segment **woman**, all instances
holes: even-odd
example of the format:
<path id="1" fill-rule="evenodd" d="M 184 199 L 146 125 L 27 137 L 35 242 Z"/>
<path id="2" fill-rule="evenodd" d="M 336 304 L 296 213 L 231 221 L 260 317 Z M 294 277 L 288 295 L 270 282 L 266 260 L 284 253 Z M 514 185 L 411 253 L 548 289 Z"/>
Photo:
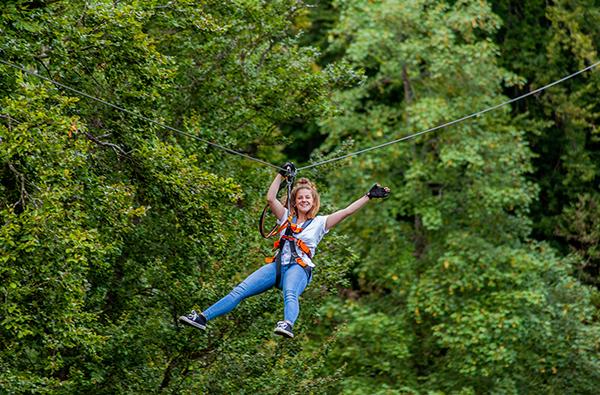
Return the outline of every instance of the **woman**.
<path id="1" fill-rule="evenodd" d="M 369 192 L 345 208 L 327 216 L 316 216 L 320 206 L 320 199 L 316 187 L 306 178 L 299 179 L 291 192 L 291 216 L 286 206 L 277 199 L 277 192 L 287 173 L 282 170 L 274 179 L 267 193 L 267 200 L 271 211 L 278 219 L 280 239 L 276 244 L 278 248 L 276 256 L 267 260 L 268 264 L 264 265 L 249 276 L 226 296 L 198 315 L 194 310 L 189 315 L 178 317 L 182 323 L 204 330 L 208 321 L 231 311 L 244 299 L 263 292 L 275 286 L 283 290 L 284 298 L 284 320 L 278 322 L 274 332 L 279 335 L 293 338 L 293 326 L 299 314 L 299 297 L 312 279 L 312 270 L 315 266 L 312 259 L 318 244 L 328 231 L 343 220 L 363 207 L 370 199 L 387 197 L 390 188 L 374 185 Z M 295 166 L 288 162 L 282 167 L 295 173 Z"/>

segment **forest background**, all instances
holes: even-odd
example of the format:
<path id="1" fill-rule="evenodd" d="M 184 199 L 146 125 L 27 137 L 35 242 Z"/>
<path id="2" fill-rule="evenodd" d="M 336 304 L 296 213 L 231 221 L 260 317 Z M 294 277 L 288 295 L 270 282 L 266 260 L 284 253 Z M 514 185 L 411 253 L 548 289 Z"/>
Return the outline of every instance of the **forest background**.
<path id="1" fill-rule="evenodd" d="M 206 334 L 180 325 L 176 318 L 192 308 L 205 309 L 260 265 L 272 245 L 260 237 L 256 223 L 275 169 L 210 146 L 208 140 L 279 166 L 289 159 L 302 166 L 409 135 L 519 96 L 599 61 L 600 3 L 596 0 L 380 0 L 236 0 L 232 1 L 152 0 L 7 0 L 0 7 L 0 59 L 172 127 L 174 131 L 82 96 L 3 63 L 0 68 L 0 392 L 13 394 L 149 394 L 282 394 L 593 394 L 600 380 L 600 98 L 600 72 L 597 68 L 523 100 L 434 133 L 299 173 L 316 181 L 322 194 L 322 214 L 342 208 L 378 182 L 393 189 L 390 199 L 373 203 L 330 233 L 319 246 L 315 279 L 301 298 L 301 312 L 293 340 L 275 338 L 271 331 L 282 315 L 282 298 L 276 290 L 245 301 L 232 313 L 209 323 Z"/>

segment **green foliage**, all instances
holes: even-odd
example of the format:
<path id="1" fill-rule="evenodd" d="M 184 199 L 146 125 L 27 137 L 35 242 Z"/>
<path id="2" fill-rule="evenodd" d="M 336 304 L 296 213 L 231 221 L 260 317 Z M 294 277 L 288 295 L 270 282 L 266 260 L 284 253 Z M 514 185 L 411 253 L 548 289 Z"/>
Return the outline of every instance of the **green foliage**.
<path id="1" fill-rule="evenodd" d="M 299 391 L 336 381 L 299 368 L 312 361 L 317 368 L 323 359 L 322 351 L 294 358 L 303 351 L 296 346 L 281 349 L 276 342 L 265 338 L 281 315 L 281 302 L 275 291 L 244 304 L 230 320 L 216 321 L 204 338 L 180 327 L 176 318 L 191 308 L 207 307 L 261 263 L 266 247 L 255 231 L 255 216 L 273 172 L 189 138 L 87 98 L 80 98 L 37 78 L 2 65 L 0 85 L 0 172 L 1 184 L 0 279 L 3 302 L 0 320 L 0 387 L 9 393 L 45 393 L 252 392 L 271 381 L 285 385 L 288 365 L 294 363 Z M 172 2 L 43 2 L 15 1 L 0 11 L 3 38 L 0 50 L 6 60 L 144 116 L 272 162 L 281 161 L 277 125 L 295 117 L 314 117 L 326 109 L 328 90 L 346 74 L 343 66 L 314 71 L 315 49 L 297 46 L 293 24 L 295 1 L 271 2 L 267 8 L 253 1 L 195 3 L 183 0 Z M 350 261 L 324 254 L 323 273 L 334 275 L 315 282 L 311 297 L 318 300 L 339 284 Z M 249 362 L 262 352 L 267 371 L 254 381 L 243 379 L 245 371 L 255 376 L 258 367 Z M 335 237 L 328 242 L 332 251 L 347 252 Z M 307 328 L 315 311 L 307 306 L 303 318 Z M 231 361 L 239 361 L 239 370 L 231 369 Z"/>
<path id="2" fill-rule="evenodd" d="M 600 285 L 600 224 L 598 220 L 600 217 L 600 206 L 597 195 L 584 194 L 580 196 L 578 201 L 565 209 L 563 217 L 558 229 L 558 234 L 568 242 L 572 251 L 577 257 L 577 277 L 585 283 Z"/>
<path id="3" fill-rule="evenodd" d="M 324 214 L 342 208 L 377 182 L 392 187 L 390 199 L 374 201 L 327 236 L 319 247 L 314 280 L 303 295 L 294 340 L 275 339 L 270 332 L 282 315 L 282 297 L 277 290 L 244 301 L 233 313 L 210 322 L 205 334 L 180 326 L 176 318 L 190 309 L 205 309 L 261 265 L 271 246 L 256 233 L 256 219 L 274 170 L 209 146 L 207 139 L 277 165 L 292 156 L 300 162 L 318 161 L 402 137 L 483 109 L 557 79 L 597 60 L 599 15 L 596 1 L 492 1 L 320 1 L 317 8 L 296 0 L 256 1 L 52 1 L 10 0 L 0 9 L 0 55 L 3 59 L 132 111 L 128 114 L 3 64 L 0 70 L 0 392 L 66 394 L 212 393 L 373 394 L 593 394 L 600 379 L 600 293 L 586 284 L 598 285 L 598 73 L 593 71 L 532 98 L 422 137 L 305 172 L 321 188 Z M 165 129 L 133 114 L 150 118 L 184 132 Z"/>
<path id="4" fill-rule="evenodd" d="M 424 325 L 432 330 L 433 339 L 425 347 L 424 354 L 444 352 L 432 360 L 436 374 L 432 378 L 434 387 L 459 387 L 469 383 L 474 388 L 495 387 L 494 382 L 511 383 L 517 393 L 533 393 L 543 388 L 543 392 L 572 393 L 592 393 L 593 381 L 598 379 L 595 372 L 598 361 L 594 356 L 583 353 L 573 362 L 573 340 L 585 349 L 593 349 L 598 340 L 598 330 L 581 325 L 592 318 L 588 291 L 567 275 L 565 263 L 558 260 L 546 246 L 536 246 L 518 251 L 504 247 L 492 249 L 471 238 L 454 241 L 456 246 L 449 246 L 448 250 L 463 253 L 446 253 L 420 280 L 411 296 L 409 307 L 418 326 Z M 575 363 L 585 372 L 578 382 L 578 390 L 573 390 L 573 382 L 564 371 L 572 369 Z M 475 244 L 481 253 L 473 260 L 470 244 Z"/>
<path id="5" fill-rule="evenodd" d="M 597 72 L 590 72 L 568 81 L 544 93 L 539 100 L 528 100 L 516 106 L 516 111 L 527 115 L 531 120 L 543 121 L 545 125 L 540 132 L 527 137 L 537 157 L 534 161 L 536 178 L 541 188 L 540 198 L 532 207 L 534 223 L 534 236 L 540 239 L 554 239 L 553 243 L 564 251 L 568 250 L 568 241 L 554 238 L 562 223 L 570 219 L 569 208 L 588 195 L 597 192 L 599 167 L 598 144 L 598 112 L 597 94 L 600 79 Z M 559 1 L 548 4 L 536 1 L 519 2 L 507 1 L 497 1 L 495 5 L 506 26 L 499 34 L 498 40 L 501 44 L 502 56 L 501 61 L 528 81 L 525 90 L 541 86 L 597 61 L 600 38 L 596 27 L 600 21 L 600 14 L 597 3 L 593 1 Z M 586 276 L 589 280 L 596 275 L 592 269 Z M 593 212 L 585 214 L 592 216 Z"/>
<path id="6" fill-rule="evenodd" d="M 366 172 L 382 184 L 392 186 L 392 197 L 380 211 L 369 210 L 348 225 L 360 257 L 360 266 L 355 268 L 351 295 L 360 296 L 359 308 L 367 311 L 377 306 L 382 317 L 363 327 L 357 324 L 362 319 L 347 312 L 353 340 L 339 336 L 339 350 L 352 350 L 353 345 L 363 342 L 362 349 L 378 350 L 353 355 L 349 364 L 343 351 L 332 356 L 337 363 L 346 362 L 345 379 L 349 393 L 375 393 L 383 387 L 392 391 L 447 393 L 564 393 L 593 393 L 598 360 L 593 351 L 597 349 L 599 332 L 588 291 L 571 278 L 568 269 L 573 260 L 558 257 L 546 247 L 527 240 L 533 226 L 529 214 L 539 188 L 530 178 L 534 156 L 526 139 L 548 126 L 543 120 L 512 119 L 507 111 L 498 110 L 487 115 L 345 162 L 343 176 L 330 173 L 332 194 L 343 196 L 367 189 L 367 183 L 350 183 Z M 340 149 L 344 140 L 353 138 L 353 151 L 429 128 L 506 100 L 501 93 L 504 86 L 519 88 L 524 79 L 496 65 L 499 49 L 492 41 L 502 22 L 487 3 L 466 1 L 447 2 L 337 2 L 341 17 L 332 32 L 334 50 L 342 52 L 355 68 L 364 68 L 368 79 L 361 85 L 336 93 L 340 113 L 321 122 L 328 135 L 322 150 Z M 411 353 L 395 358 L 400 362 L 392 372 L 373 372 L 367 367 L 393 359 L 389 354 L 393 345 L 406 347 Z M 382 335 L 374 329 L 384 320 L 394 320 L 397 327 Z M 586 372 L 573 381 L 562 375 L 577 366 Z M 588 352 L 573 353 L 570 339 L 577 338 Z M 398 308 L 407 310 L 409 315 L 399 313 Z"/>

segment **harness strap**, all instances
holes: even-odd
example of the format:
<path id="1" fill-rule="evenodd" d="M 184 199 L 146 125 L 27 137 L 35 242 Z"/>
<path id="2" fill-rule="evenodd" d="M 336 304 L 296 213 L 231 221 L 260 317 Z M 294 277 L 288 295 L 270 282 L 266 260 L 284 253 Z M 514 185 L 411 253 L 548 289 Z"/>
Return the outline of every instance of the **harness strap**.
<path id="1" fill-rule="evenodd" d="M 283 249 L 287 241 L 290 246 L 291 258 L 304 269 L 309 279 L 312 271 L 312 268 L 305 263 L 299 255 L 296 249 L 297 244 L 302 251 L 312 259 L 312 254 L 308 246 L 301 239 L 294 237 L 294 234 L 298 234 L 308 227 L 313 220 L 313 218 L 308 219 L 301 228 L 295 224 L 296 219 L 290 216 L 280 228 L 282 231 L 285 224 L 286 228 L 285 234 L 281 236 L 281 238 L 274 243 L 274 249 L 278 250 L 274 256 L 265 258 L 265 263 L 272 263 L 274 260 L 276 264 L 276 287 L 280 288 L 282 257 Z"/>

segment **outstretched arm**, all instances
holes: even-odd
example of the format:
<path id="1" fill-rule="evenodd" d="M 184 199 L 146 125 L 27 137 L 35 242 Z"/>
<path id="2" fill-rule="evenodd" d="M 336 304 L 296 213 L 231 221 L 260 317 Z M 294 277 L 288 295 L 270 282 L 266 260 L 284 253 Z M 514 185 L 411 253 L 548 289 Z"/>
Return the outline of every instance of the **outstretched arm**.
<path id="1" fill-rule="evenodd" d="M 373 198 L 382 198 L 388 196 L 390 192 L 390 189 L 386 187 L 382 187 L 377 184 L 375 184 L 368 193 L 355 201 L 345 208 L 334 213 L 329 215 L 326 222 L 326 229 L 328 230 L 336 225 L 346 218 L 355 213 L 365 205 Z"/>
<path id="2" fill-rule="evenodd" d="M 347 207 L 332 214 L 327 217 L 326 226 L 327 231 L 343 220 L 356 212 L 366 204 L 369 202 L 369 198 L 365 195 L 355 201 Z"/>

